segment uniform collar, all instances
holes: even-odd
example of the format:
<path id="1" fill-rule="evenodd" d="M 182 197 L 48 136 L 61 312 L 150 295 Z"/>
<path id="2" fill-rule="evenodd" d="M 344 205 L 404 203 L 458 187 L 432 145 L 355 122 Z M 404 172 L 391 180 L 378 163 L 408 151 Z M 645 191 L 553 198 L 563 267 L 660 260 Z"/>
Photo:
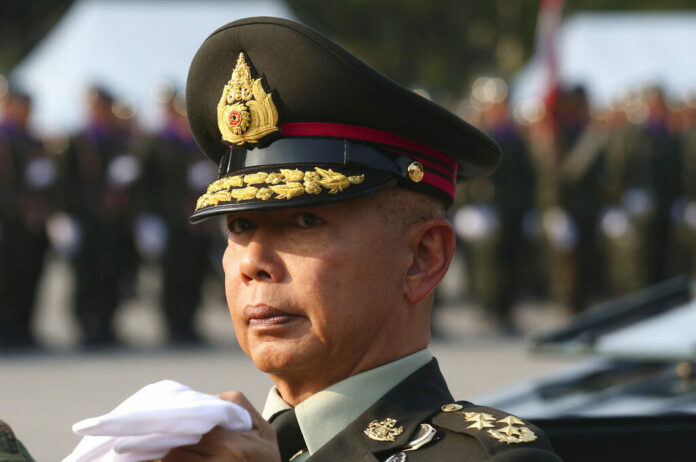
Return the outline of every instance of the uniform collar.
<path id="1" fill-rule="evenodd" d="M 432 360 L 432 354 L 429 349 L 424 349 L 400 359 L 348 378 L 317 393 L 296 406 L 295 411 L 308 449 L 311 455 L 317 451 L 364 412 L 380 398 L 409 376 Z M 262 416 L 267 419 L 279 412 L 290 407 L 280 396 L 274 386 L 269 393 Z"/>
<path id="2" fill-rule="evenodd" d="M 374 462 L 385 459 L 388 455 L 400 450 L 411 440 L 421 424 L 439 411 L 442 405 L 454 401 L 441 374 L 436 359 L 432 360 L 403 380 L 381 397 L 359 416 L 309 458 L 308 462 Z M 386 419 L 393 419 L 395 423 L 394 428 L 402 427 L 400 433 L 391 441 L 374 440 L 366 431 L 372 423 L 384 424 Z"/>

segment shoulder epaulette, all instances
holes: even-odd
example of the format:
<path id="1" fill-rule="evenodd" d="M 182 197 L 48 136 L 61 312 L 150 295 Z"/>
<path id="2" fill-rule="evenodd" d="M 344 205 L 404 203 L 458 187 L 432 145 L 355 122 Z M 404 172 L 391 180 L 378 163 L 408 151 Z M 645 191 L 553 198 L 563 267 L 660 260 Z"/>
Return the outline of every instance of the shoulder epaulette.
<path id="1" fill-rule="evenodd" d="M 552 449 L 546 437 L 538 428 L 518 417 L 493 408 L 482 406 L 477 406 L 467 402 L 456 402 L 443 405 L 439 413 L 435 414 L 432 418 L 433 425 L 450 431 L 468 435 L 477 439 L 491 458 L 504 451 L 519 448 L 536 448 L 551 451 Z"/>

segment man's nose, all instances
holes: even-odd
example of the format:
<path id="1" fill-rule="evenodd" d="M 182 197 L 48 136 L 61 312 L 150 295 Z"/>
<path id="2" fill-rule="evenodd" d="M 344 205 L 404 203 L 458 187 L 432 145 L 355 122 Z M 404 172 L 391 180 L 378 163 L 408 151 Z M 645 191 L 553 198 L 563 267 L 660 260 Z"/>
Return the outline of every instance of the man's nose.
<path id="1" fill-rule="evenodd" d="M 262 282 L 278 282 L 282 281 L 285 272 L 282 261 L 275 250 L 269 245 L 259 240 L 253 240 L 247 245 L 242 254 L 240 259 L 239 266 L 240 276 L 246 284 L 253 281 Z"/>

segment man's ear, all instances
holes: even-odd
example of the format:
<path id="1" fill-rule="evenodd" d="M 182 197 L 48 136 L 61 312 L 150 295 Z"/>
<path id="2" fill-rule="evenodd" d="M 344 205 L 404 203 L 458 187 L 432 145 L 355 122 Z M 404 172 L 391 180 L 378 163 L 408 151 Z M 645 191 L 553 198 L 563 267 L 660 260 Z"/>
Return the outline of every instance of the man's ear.
<path id="1" fill-rule="evenodd" d="M 447 272 L 455 250 L 455 236 L 451 226 L 447 220 L 438 218 L 413 225 L 409 232 L 409 242 L 413 257 L 411 264 L 406 274 L 404 291 L 407 301 L 411 303 L 418 303 L 427 297 L 439 283 Z"/>

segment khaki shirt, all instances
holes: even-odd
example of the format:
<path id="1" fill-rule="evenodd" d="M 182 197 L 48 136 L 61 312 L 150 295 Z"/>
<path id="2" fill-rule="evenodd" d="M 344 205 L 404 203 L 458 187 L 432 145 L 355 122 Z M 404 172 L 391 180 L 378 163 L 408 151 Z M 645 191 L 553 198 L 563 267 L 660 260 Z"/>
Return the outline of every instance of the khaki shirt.
<path id="1" fill-rule="evenodd" d="M 424 349 L 395 361 L 350 377 L 327 388 L 305 400 L 294 408 L 308 450 L 296 458 L 293 462 L 302 462 L 318 450 L 371 406 L 377 400 L 395 386 L 432 359 L 432 354 L 429 349 Z M 274 386 L 270 391 L 262 415 L 266 420 L 281 410 L 292 408 L 278 394 L 277 390 Z"/>

